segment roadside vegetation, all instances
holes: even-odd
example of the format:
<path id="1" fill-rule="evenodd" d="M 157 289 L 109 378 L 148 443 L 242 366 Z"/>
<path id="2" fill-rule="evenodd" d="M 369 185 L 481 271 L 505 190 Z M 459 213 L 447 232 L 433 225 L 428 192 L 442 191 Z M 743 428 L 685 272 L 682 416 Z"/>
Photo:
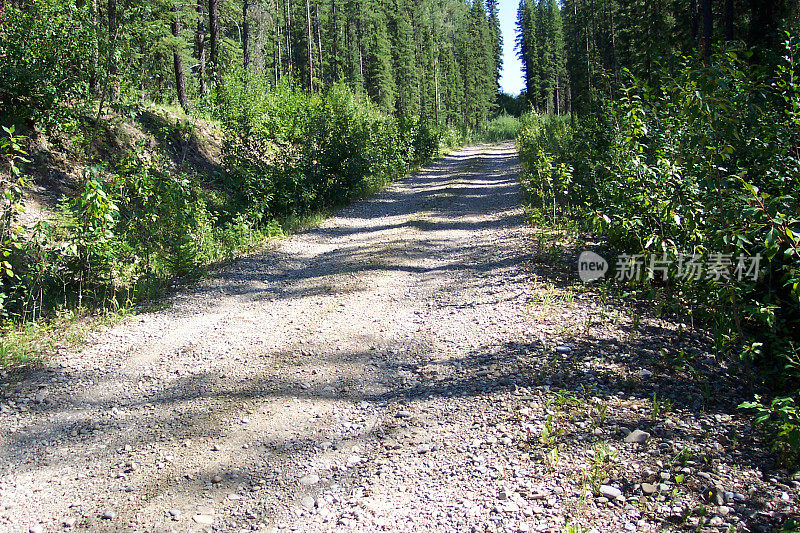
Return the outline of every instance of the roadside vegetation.
<path id="1" fill-rule="evenodd" d="M 720 44 L 691 53 L 692 41 L 685 43 L 686 55 L 664 56 L 661 66 L 643 65 L 641 56 L 633 56 L 616 69 L 598 69 L 574 75 L 583 85 L 573 87 L 572 115 L 547 114 L 547 104 L 524 118 L 518 142 L 532 213 L 539 223 L 560 225 L 567 221 L 606 243 L 611 270 L 609 282 L 653 301 L 653 306 L 690 324 L 710 328 L 719 354 L 758 369 L 761 383 L 753 385 L 765 393 L 740 406 L 753 411 L 755 424 L 769 430 L 773 447 L 784 464 L 796 467 L 800 458 L 800 226 L 800 138 L 797 30 L 789 26 L 778 31 L 779 19 L 770 22 L 773 36 L 741 41 L 714 33 Z M 752 13 L 736 13 L 736 29 L 764 22 L 750 18 Z M 576 51 L 566 49 L 565 66 L 574 65 Z M 575 27 L 576 20 L 566 20 L 567 33 Z M 619 47 L 640 42 L 634 36 Z M 688 264 L 702 265 L 691 272 Z"/>

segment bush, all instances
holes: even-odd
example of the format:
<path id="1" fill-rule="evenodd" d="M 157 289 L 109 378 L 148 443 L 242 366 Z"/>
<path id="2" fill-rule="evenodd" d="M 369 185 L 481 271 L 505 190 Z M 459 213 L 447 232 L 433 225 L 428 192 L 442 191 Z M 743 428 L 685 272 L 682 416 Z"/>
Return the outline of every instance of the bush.
<path id="1" fill-rule="evenodd" d="M 335 85 L 321 95 L 306 93 L 285 83 L 271 89 L 268 80 L 252 74 L 239 74 L 227 80 L 220 92 L 220 109 L 225 111 L 223 122 L 226 132 L 225 161 L 230 173 L 229 187 L 255 218 L 265 221 L 273 218 L 302 216 L 347 202 L 406 173 L 412 165 L 427 162 L 438 153 L 440 137 L 435 128 L 415 118 L 396 119 L 381 112 L 366 98 L 354 94 L 344 84 Z"/>
<path id="2" fill-rule="evenodd" d="M 514 139 L 519 135 L 521 124 L 519 119 L 510 115 L 503 114 L 488 122 L 482 136 L 485 142 L 494 143 Z"/>
<path id="3" fill-rule="evenodd" d="M 696 66 L 687 59 L 679 69 L 662 71 L 654 87 L 629 76 L 628 86 L 614 99 L 600 98 L 596 114 L 576 120 L 574 130 L 557 118 L 527 117 L 518 140 L 527 188 L 555 213 L 574 213 L 619 250 L 642 255 L 645 261 L 666 259 L 676 265 L 685 257 L 697 257 L 707 264 L 729 257 L 728 276 L 689 279 L 672 270 L 669 283 L 681 293 L 688 311 L 713 325 L 721 347 L 756 362 L 766 371 L 774 391 L 796 392 L 800 368 L 796 348 L 800 342 L 800 175 L 800 85 L 797 81 L 798 52 L 790 36 L 786 53 L 771 72 L 751 66 L 745 53 L 732 49 L 721 52 L 710 67 Z M 758 278 L 736 275 L 736 257 L 762 258 Z M 796 433 L 787 443 L 794 447 Z"/>
<path id="4" fill-rule="evenodd" d="M 0 47 L 0 114 L 20 120 L 34 119 L 41 125 L 48 125 L 56 122 L 64 109 L 88 94 L 88 80 L 86 71 L 83 67 L 92 63 L 92 46 L 94 42 L 89 17 L 90 2 L 79 4 L 73 1 L 33 0 L 25 3 L 24 9 L 7 6 L 2 24 Z"/>

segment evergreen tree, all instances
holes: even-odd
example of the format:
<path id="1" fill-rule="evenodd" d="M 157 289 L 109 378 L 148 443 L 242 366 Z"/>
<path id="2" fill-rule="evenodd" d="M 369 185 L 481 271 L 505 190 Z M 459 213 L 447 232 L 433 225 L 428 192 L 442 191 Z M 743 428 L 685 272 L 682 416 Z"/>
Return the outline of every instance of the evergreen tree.
<path id="1" fill-rule="evenodd" d="M 411 22 L 413 8 L 409 0 L 395 0 L 392 12 L 392 45 L 395 82 L 397 89 L 397 110 L 401 115 L 414 116 L 419 115 L 419 84 L 416 53 L 415 38 Z"/>
<path id="2" fill-rule="evenodd" d="M 495 89 L 499 94 L 499 81 L 503 63 L 503 39 L 500 25 L 498 0 L 486 0 L 487 12 L 489 17 L 490 39 L 490 45 L 492 48 L 492 54 L 494 61 L 494 67 L 496 75 L 495 84 Z"/>
<path id="3" fill-rule="evenodd" d="M 389 112 L 395 112 L 396 88 L 392 66 L 392 56 L 387 23 L 385 15 L 381 5 L 377 0 L 371 0 L 367 14 L 366 35 L 364 39 L 367 51 L 364 68 L 365 87 L 368 94 L 385 110 Z"/>
<path id="4" fill-rule="evenodd" d="M 502 44 L 497 0 L 238 0 L 231 2 L 196 0 L 186 4 L 163 0 L 139 4 L 114 0 L 26 0 L 26 12 L 41 14 L 31 18 L 30 31 L 10 36 L 12 43 L 60 39 L 71 44 L 47 48 L 50 59 L 33 60 L 9 53 L 7 44 L 1 41 L 0 90 L 5 100 L 14 101 L 8 92 L 28 93 L 20 87 L 28 79 L 21 73 L 35 64 L 38 72 L 64 71 L 68 74 L 48 98 L 58 100 L 58 94 L 76 96 L 76 91 L 114 102 L 122 92 L 125 98 L 177 103 L 189 110 L 193 100 L 208 98 L 229 75 L 244 67 L 255 73 L 266 73 L 276 84 L 284 80 L 314 92 L 323 91 L 336 82 L 344 82 L 356 92 L 367 94 L 384 110 L 411 117 L 415 116 L 445 124 L 480 126 L 496 104 Z M 65 70 L 53 50 L 62 50 L 76 58 Z M 6 17 L 21 10 L 15 3 L 5 3 Z"/>

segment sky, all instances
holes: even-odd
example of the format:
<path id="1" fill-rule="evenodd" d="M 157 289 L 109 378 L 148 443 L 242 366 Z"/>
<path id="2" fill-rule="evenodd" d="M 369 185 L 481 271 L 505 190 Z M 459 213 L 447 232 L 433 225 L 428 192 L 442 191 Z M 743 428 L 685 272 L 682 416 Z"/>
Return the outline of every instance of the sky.
<path id="1" fill-rule="evenodd" d="M 514 95 L 518 95 L 524 86 L 521 61 L 517 58 L 514 48 L 516 36 L 516 19 L 519 0 L 499 0 L 499 12 L 500 22 L 503 39 L 503 65 L 500 82 L 501 89 L 505 92 Z"/>

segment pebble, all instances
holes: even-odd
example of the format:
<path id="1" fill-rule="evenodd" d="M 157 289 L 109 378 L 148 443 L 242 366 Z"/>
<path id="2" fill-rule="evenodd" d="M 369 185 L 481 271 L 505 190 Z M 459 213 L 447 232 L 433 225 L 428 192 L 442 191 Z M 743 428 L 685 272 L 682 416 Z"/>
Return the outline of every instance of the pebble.
<path id="1" fill-rule="evenodd" d="M 650 433 L 636 429 L 624 437 L 624 442 L 629 443 L 637 443 L 642 444 L 646 442 L 650 437 Z"/>
<path id="2" fill-rule="evenodd" d="M 363 458 L 357 455 L 352 455 L 347 458 L 347 460 L 346 464 L 347 468 L 351 468 L 363 462 Z"/>
<path id="3" fill-rule="evenodd" d="M 557 346 L 555 349 L 556 352 L 562 354 L 568 354 L 572 352 L 572 347 L 564 345 L 560 346 Z"/>
<path id="4" fill-rule="evenodd" d="M 600 493 L 604 496 L 610 499 L 615 499 L 622 495 L 622 491 L 615 487 L 608 485 L 600 485 Z"/>
<path id="5" fill-rule="evenodd" d="M 657 492 L 658 488 L 656 485 L 649 483 L 642 483 L 641 487 L 644 494 L 647 495 L 651 495 Z"/>
<path id="6" fill-rule="evenodd" d="M 42 525 L 38 524 L 34 525 L 29 528 L 29 533 L 43 533 L 44 529 Z"/>
<path id="7" fill-rule="evenodd" d="M 418 454 L 425 454 L 431 451 L 431 446 L 428 444 L 420 444 L 417 448 L 416 450 Z"/>
<path id="8" fill-rule="evenodd" d="M 400 418 L 410 418 L 412 417 L 412 413 L 410 411 L 406 410 L 399 410 L 395 415 L 395 417 Z"/>
<path id="9" fill-rule="evenodd" d="M 211 482 L 214 484 L 218 484 L 222 482 L 223 480 L 223 478 L 219 475 L 215 475 L 211 478 Z"/>
<path id="10" fill-rule="evenodd" d="M 75 517 L 67 517 L 69 518 L 64 519 L 63 523 L 64 527 L 69 528 L 70 528 L 74 527 L 77 521 Z"/>
<path id="11" fill-rule="evenodd" d="M 301 504 L 305 509 L 310 510 L 314 508 L 316 503 L 315 497 L 308 495 L 304 496 L 301 500 Z"/>
<path id="12" fill-rule="evenodd" d="M 313 474 L 309 474 L 302 477 L 299 481 L 301 485 L 309 486 L 319 483 L 320 479 L 319 475 Z"/>
<path id="13" fill-rule="evenodd" d="M 101 518 L 105 520 L 111 520 L 115 519 L 116 515 L 115 511 L 107 510 L 102 513 Z"/>
<path id="14" fill-rule="evenodd" d="M 169 512 L 170 517 L 171 517 L 175 520 L 179 520 L 181 517 L 181 511 L 178 509 L 173 509 L 169 510 Z"/>
<path id="15" fill-rule="evenodd" d="M 213 517 L 209 515 L 205 514 L 197 514 L 192 517 L 195 523 L 202 525 L 207 525 L 209 526 L 213 524 Z"/>

